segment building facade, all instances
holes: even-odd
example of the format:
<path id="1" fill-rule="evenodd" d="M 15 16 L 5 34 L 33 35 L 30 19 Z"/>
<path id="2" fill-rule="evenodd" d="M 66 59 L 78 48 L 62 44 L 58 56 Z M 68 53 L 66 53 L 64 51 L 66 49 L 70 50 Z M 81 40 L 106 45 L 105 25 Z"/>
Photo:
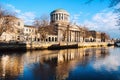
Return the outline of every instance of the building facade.
<path id="1" fill-rule="evenodd" d="M 104 42 L 108 40 L 109 38 L 107 37 L 109 36 L 105 34 L 107 33 L 104 33 L 98 32 L 94 30 L 90 31 L 81 26 L 80 26 L 73 24 L 70 23 L 70 15 L 66 10 L 62 9 L 57 9 L 53 11 L 50 13 L 50 24 L 54 26 L 54 27 L 57 32 L 57 41 L 61 42 L 60 41 L 75 42 Z"/>
<path id="2" fill-rule="evenodd" d="M 0 38 L 1 41 L 8 41 L 12 40 L 19 41 L 23 41 L 27 42 L 27 41 L 31 42 L 35 41 L 40 42 L 44 41 L 51 42 L 58 42 L 56 41 L 61 42 L 104 42 L 108 39 L 108 35 L 104 34 L 106 33 L 102 33 L 95 31 L 90 31 L 81 26 L 80 26 L 73 24 L 70 23 L 70 15 L 66 10 L 62 9 L 57 9 L 53 11 L 50 14 L 50 25 L 46 27 L 43 28 L 45 28 L 43 32 L 39 33 L 40 30 L 42 31 L 44 29 L 40 28 L 42 29 L 39 28 L 39 30 L 33 26 L 25 25 L 24 26 L 24 22 L 21 19 L 13 17 L 15 18 L 14 25 L 13 24 L 12 28 L 14 31 L 12 32 L 8 31 L 12 29 L 10 29 L 5 32 L 3 32 Z M 42 39 L 42 33 L 46 32 L 44 33 L 47 33 L 43 36 L 45 36 L 45 39 Z M 8 18 L 10 17 L 5 17 Z M 0 20 L 1 21 L 1 18 Z M 1 25 L 1 22 L 0 23 Z"/>
<path id="3" fill-rule="evenodd" d="M 24 41 L 35 41 L 36 39 L 36 28 L 34 26 L 24 25 Z"/>
<path id="4" fill-rule="evenodd" d="M 70 15 L 66 10 L 60 9 L 56 9 L 58 10 L 55 10 L 50 13 L 50 18 L 51 16 L 50 20 L 51 19 L 50 23 L 53 25 L 54 25 L 55 29 L 56 27 L 57 33 L 57 41 L 61 42 L 60 41 L 74 42 L 78 42 L 83 41 L 83 37 L 81 35 L 81 31 L 80 27 L 79 27 L 76 25 L 74 25 L 70 24 Z"/>
<path id="5" fill-rule="evenodd" d="M 14 40 L 18 41 L 23 40 L 23 34 L 22 36 L 23 33 L 24 23 L 21 19 L 11 16 L 5 16 L 5 18 L 4 16 L 2 20 L 1 18 L 1 20 L 10 24 L 6 25 L 2 24 L 0 27 L 2 27 L 0 29 L 5 28 L 5 31 L 1 33 L 0 40 L 3 41 L 7 41 Z M 12 21 L 7 21 L 7 20 L 11 20 Z M 1 23 L 2 23 L 2 22 L 1 21 Z M 6 28 L 6 26 L 7 26 L 7 27 Z M 9 27 L 9 28 L 8 29 L 8 27 Z"/>

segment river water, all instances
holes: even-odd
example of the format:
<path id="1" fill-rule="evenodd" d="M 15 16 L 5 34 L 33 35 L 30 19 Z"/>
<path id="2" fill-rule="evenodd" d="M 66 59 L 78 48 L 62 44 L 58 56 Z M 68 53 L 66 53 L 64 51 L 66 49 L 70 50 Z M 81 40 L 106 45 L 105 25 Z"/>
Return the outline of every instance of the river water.
<path id="1" fill-rule="evenodd" d="M 97 48 L 93 47 L 95 48 L 85 48 L 73 49 L 55 50 L 48 50 L 36 51 L 18 52 L 1 52 L 0 55 L 0 80 L 120 80 L 120 48 L 108 47 Z"/>

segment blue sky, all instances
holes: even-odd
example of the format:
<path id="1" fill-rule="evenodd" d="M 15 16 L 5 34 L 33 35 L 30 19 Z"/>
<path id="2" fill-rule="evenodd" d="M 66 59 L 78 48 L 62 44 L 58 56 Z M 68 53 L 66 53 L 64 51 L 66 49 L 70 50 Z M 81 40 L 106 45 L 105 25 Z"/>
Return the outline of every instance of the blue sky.
<path id="1" fill-rule="evenodd" d="M 102 3 L 101 0 L 96 0 L 89 4 L 85 4 L 85 2 L 88 0 L 0 0 L 0 4 L 1 2 L 6 8 L 16 12 L 18 17 L 23 19 L 26 24 L 30 24 L 31 25 L 33 20 L 35 17 L 39 17 L 43 14 L 45 14 L 49 15 L 50 12 L 56 9 L 61 8 L 65 9 L 66 10 L 70 13 L 71 17 L 72 18 L 70 18 L 72 22 L 77 24 L 80 25 L 86 26 L 90 29 L 92 30 L 94 29 L 98 31 L 104 32 L 104 31 L 111 35 L 111 37 L 116 38 L 118 38 L 120 34 L 118 29 L 119 27 L 120 26 L 115 26 L 116 24 L 116 20 L 117 14 L 115 13 L 113 13 L 113 8 L 108 8 L 109 4 L 109 0 L 104 0 Z M 120 7 L 119 5 L 116 7 Z"/>

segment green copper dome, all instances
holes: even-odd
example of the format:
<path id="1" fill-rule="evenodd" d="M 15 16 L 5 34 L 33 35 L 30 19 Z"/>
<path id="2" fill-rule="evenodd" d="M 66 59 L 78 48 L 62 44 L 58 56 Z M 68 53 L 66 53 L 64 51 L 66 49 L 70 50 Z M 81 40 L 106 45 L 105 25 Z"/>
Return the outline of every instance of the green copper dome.
<path id="1" fill-rule="evenodd" d="M 57 9 L 51 12 L 51 14 L 59 12 L 57 13 L 61 12 L 64 13 L 69 14 L 67 11 L 61 8 L 59 9 Z"/>

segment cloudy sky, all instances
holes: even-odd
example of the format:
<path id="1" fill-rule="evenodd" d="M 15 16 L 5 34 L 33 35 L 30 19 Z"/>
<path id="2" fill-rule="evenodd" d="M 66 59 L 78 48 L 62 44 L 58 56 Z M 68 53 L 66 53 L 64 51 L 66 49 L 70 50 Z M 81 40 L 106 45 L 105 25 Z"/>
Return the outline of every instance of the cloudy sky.
<path id="1" fill-rule="evenodd" d="M 117 20 L 118 14 L 113 12 L 115 8 L 119 8 L 120 6 L 120 4 L 114 7 L 110 8 L 108 8 L 110 2 L 108 1 L 110 0 L 96 0 L 90 3 L 91 4 L 86 4 L 84 3 L 88 0 L 0 0 L 0 3 L 6 7 L 6 9 L 10 10 L 15 12 L 17 16 L 18 17 L 24 20 L 25 24 L 32 25 L 32 23 L 35 17 L 39 17 L 44 14 L 50 15 L 48 14 L 55 9 L 62 8 L 66 10 L 70 13 L 71 17 L 70 16 L 71 22 L 78 24 L 79 25 L 80 25 L 88 27 L 91 30 L 95 30 L 108 33 L 111 37 L 112 38 L 120 38 L 120 32 L 119 28 L 120 26 L 116 26 L 117 24 Z"/>

